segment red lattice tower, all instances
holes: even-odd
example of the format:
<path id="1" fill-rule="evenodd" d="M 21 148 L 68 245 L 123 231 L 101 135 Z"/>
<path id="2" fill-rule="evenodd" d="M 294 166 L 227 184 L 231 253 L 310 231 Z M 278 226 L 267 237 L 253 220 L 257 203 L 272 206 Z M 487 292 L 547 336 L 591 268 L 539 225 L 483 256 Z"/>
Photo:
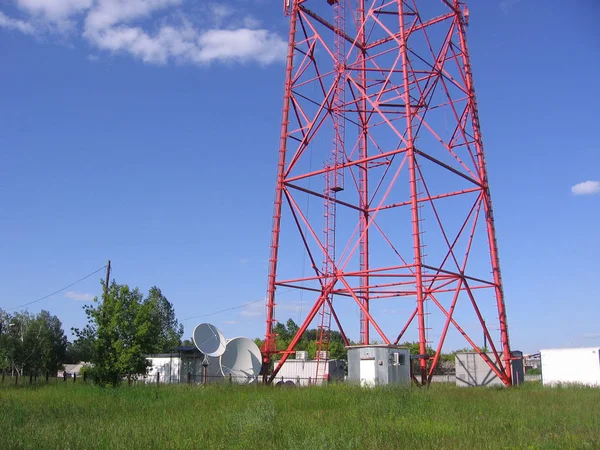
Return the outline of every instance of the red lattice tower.
<path id="1" fill-rule="evenodd" d="M 272 381 L 314 319 L 318 324 L 317 350 L 328 350 L 331 317 L 348 345 L 354 345 L 346 331 L 355 330 L 360 345 L 376 341 L 395 345 L 403 339 L 419 342 L 419 382 L 430 383 L 447 338 L 473 348 L 507 386 L 511 384 L 510 350 L 493 215 L 466 36 L 468 10 L 460 0 L 286 0 L 284 9 L 290 20 L 290 29 L 268 283 L 266 333 L 263 349 L 265 380 Z M 276 351 L 274 329 L 278 287 L 313 295 L 315 301 L 286 351 Z M 270 372 L 271 356 L 281 353 L 280 365 Z M 325 372 L 318 352 L 317 378 Z M 482 337 L 490 349 L 483 349 L 474 341 Z M 323 209 L 313 206 L 323 201 Z"/>

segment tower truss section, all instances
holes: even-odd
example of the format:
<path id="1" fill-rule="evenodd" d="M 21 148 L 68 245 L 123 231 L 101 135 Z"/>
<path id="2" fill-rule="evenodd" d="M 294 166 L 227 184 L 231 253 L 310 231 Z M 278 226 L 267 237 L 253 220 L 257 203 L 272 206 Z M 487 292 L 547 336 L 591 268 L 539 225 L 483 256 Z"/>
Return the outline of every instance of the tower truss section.
<path id="1" fill-rule="evenodd" d="M 418 383 L 429 384 L 436 371 L 445 344 L 454 348 L 470 347 L 488 363 L 490 370 L 507 385 L 511 384 L 509 337 L 491 200 L 466 35 L 468 12 L 465 3 L 456 0 L 286 0 L 283 7 L 290 24 L 269 267 L 265 341 L 262 348 L 264 380 L 273 380 L 312 323 L 318 330 L 317 344 L 321 350 L 330 344 L 329 325 L 338 328 L 345 345 L 398 344 L 407 341 L 419 343 L 413 376 Z M 274 328 L 280 306 L 301 297 L 307 306 L 302 324 L 285 350 L 277 350 Z M 271 364 L 277 355 L 278 365 Z"/>

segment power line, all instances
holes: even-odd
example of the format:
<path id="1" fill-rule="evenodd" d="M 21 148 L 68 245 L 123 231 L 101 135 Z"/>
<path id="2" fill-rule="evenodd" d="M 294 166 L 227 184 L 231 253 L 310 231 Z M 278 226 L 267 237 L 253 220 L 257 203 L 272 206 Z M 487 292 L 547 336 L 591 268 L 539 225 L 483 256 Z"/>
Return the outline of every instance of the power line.
<path id="1" fill-rule="evenodd" d="M 193 319 L 206 317 L 241 308 L 256 303 L 265 301 L 265 299 L 261 299 L 253 301 L 252 301 L 241 304 L 233 307 L 210 313 L 196 316 L 189 317 L 185 319 L 184 318 L 181 322 Z M 292 288 L 288 288 L 283 290 L 279 293 L 282 294 L 288 292 L 292 290 Z"/>
<path id="2" fill-rule="evenodd" d="M 17 309 L 39 302 L 65 290 L 92 276 L 93 275 L 103 270 L 107 267 L 105 264 L 104 266 L 70 284 L 58 290 L 33 301 L 4 310 L 9 311 Z"/>
<path id="3" fill-rule="evenodd" d="M 264 302 L 264 299 L 261 299 L 257 300 L 238 305 L 233 307 L 210 313 L 197 316 L 188 317 L 188 318 L 182 320 L 182 322 L 185 321 L 198 318 L 206 317 L 237 309 L 242 308 L 251 304 L 257 303 L 260 302 Z"/>

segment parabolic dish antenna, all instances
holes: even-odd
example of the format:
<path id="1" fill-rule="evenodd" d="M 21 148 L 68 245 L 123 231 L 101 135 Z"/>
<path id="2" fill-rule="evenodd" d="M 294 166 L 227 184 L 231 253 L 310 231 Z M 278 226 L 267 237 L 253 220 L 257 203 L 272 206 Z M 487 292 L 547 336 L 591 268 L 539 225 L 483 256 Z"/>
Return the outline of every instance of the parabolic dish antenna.
<path id="1" fill-rule="evenodd" d="M 226 348 L 226 341 L 223 335 L 218 328 L 211 324 L 203 323 L 196 326 L 193 333 L 193 340 L 196 347 L 204 354 L 213 357 L 218 357 L 222 355 Z"/>
<path id="2" fill-rule="evenodd" d="M 251 339 L 244 337 L 237 337 L 227 341 L 226 349 L 220 358 L 220 363 L 222 372 L 225 377 L 231 376 L 233 381 L 240 383 L 251 383 L 256 381 L 261 369 L 262 363 L 261 353 L 257 345 Z"/>

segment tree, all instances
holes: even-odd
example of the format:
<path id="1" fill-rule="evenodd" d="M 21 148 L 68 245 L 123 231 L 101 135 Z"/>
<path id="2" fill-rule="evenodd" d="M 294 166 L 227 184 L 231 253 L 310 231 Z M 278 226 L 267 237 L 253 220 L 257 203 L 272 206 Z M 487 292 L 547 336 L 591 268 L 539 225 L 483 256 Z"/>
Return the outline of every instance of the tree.
<path id="1" fill-rule="evenodd" d="M 85 305 L 84 309 L 88 318 L 88 324 L 82 330 L 74 329 L 77 339 L 74 344 L 84 348 L 91 344 L 92 349 L 91 360 L 93 367 L 91 373 L 95 380 L 102 384 L 118 384 L 123 375 L 145 373 L 149 364 L 144 355 L 164 351 L 180 344 L 183 330 L 175 318 L 174 308 L 155 286 L 150 291 L 146 300 L 138 288 L 131 289 L 126 285 L 120 285 L 113 281 L 103 296 L 101 302 L 98 298 L 94 298 L 95 305 Z"/>
<path id="2" fill-rule="evenodd" d="M 67 341 L 59 318 L 51 314 L 47 311 L 43 310 L 35 316 L 26 312 L 19 312 L 12 315 L 5 312 L 0 312 L 0 321 L 2 325 L 0 331 L 0 369 L 15 371 L 22 375 L 29 372 L 38 373 L 48 371 L 55 373 L 61 368 L 65 360 Z"/>
<path id="3" fill-rule="evenodd" d="M 154 353 L 166 352 L 177 346 L 181 345 L 181 338 L 183 335 L 183 325 L 178 323 L 173 306 L 162 293 L 158 287 L 154 286 L 150 289 L 148 297 L 144 301 L 144 305 L 148 310 L 149 317 L 154 331 L 156 340 L 154 347 Z"/>
<path id="4" fill-rule="evenodd" d="M 32 357 L 29 363 L 31 369 L 37 372 L 46 372 L 55 373 L 62 367 L 66 357 L 67 339 L 62 328 L 62 324 L 58 317 L 52 315 L 47 311 L 42 310 L 32 323 L 31 332 L 35 333 L 37 327 L 37 335 L 32 346 Z"/>
<path id="5" fill-rule="evenodd" d="M 292 338 L 287 328 L 283 323 L 277 322 L 275 326 L 273 328 L 273 332 L 277 335 L 277 339 L 281 341 L 288 341 Z M 288 324 L 291 320 L 291 318 L 288 322 Z"/>
<path id="6" fill-rule="evenodd" d="M 286 327 L 289 334 L 289 338 L 291 339 L 299 330 L 299 326 L 290 318 L 286 323 Z"/>
<path id="7" fill-rule="evenodd" d="M 12 326 L 11 322 L 12 318 L 10 314 L 0 309 L 0 370 L 12 370 L 14 367 L 13 363 L 15 351 L 14 348 L 15 343 L 13 338 L 10 333 Z"/>

